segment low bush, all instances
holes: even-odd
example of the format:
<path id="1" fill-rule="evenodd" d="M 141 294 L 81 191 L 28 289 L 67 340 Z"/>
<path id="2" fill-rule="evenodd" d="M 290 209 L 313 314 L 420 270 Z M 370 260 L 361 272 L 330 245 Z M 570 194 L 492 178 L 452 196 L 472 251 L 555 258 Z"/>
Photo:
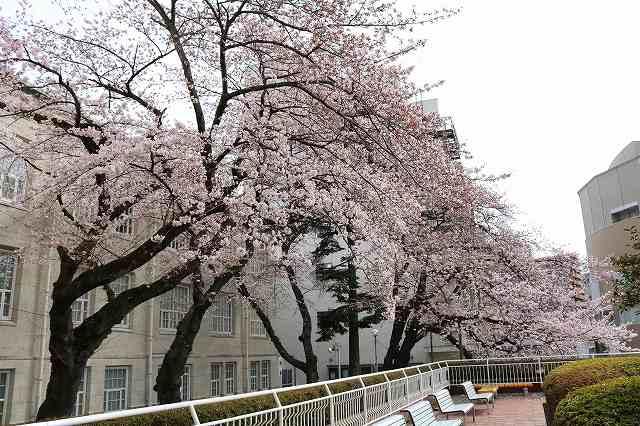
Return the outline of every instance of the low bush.
<path id="1" fill-rule="evenodd" d="M 552 417 L 559 402 L 570 392 L 579 388 L 602 382 L 606 380 L 620 377 L 640 375 L 640 357 L 614 357 L 610 358 L 599 358 L 577 361 L 566 364 L 553 370 L 546 376 L 543 386 L 548 413 L 548 417 Z"/>
<path id="2" fill-rule="evenodd" d="M 555 426 L 562 426 L 630 426 L 640 424 L 640 377 L 634 376 L 607 380 L 601 383 L 581 388 L 571 392 L 558 404 L 555 414 Z"/>
<path id="3" fill-rule="evenodd" d="M 371 376 L 363 377 L 363 382 L 364 382 L 366 386 L 370 386 L 386 382 L 385 376 L 382 374 L 378 374 L 380 375 L 375 375 Z"/>
<path id="4" fill-rule="evenodd" d="M 343 381 L 335 383 L 329 384 L 328 386 L 332 394 L 338 394 L 346 392 L 357 389 L 362 387 L 359 380 L 350 380 L 348 381 Z"/>

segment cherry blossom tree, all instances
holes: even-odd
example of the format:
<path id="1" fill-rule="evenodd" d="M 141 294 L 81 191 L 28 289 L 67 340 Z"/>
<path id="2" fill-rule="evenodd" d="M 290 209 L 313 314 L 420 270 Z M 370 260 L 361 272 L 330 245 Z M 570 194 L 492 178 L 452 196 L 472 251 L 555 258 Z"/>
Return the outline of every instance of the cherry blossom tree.
<path id="1" fill-rule="evenodd" d="M 389 228 L 404 227 L 391 211 L 402 207 L 385 193 L 400 181 L 426 183 L 431 191 L 441 183 L 439 177 L 421 176 L 420 170 L 437 170 L 443 153 L 430 141 L 428 125 L 407 101 L 416 91 L 406 80 L 407 71 L 389 62 L 410 50 L 419 42 L 403 43 L 398 34 L 413 24 L 436 21 L 452 12 L 401 15 L 382 0 L 300 2 L 285 0 L 211 2 L 207 0 L 140 0 L 119 2 L 96 13 L 82 9 L 85 2 L 69 2 L 62 22 L 53 24 L 31 18 L 28 9 L 0 22 L 1 116 L 27 120 L 32 131 L 27 140 L 7 132 L 2 145 L 26 162 L 33 173 L 26 223 L 41 242 L 55 248 L 59 256 L 59 276 L 54 280 L 50 316 L 51 378 L 37 419 L 69 415 L 85 363 L 124 316 L 140 304 L 169 290 L 190 275 L 212 270 L 222 278 L 234 272 L 246 254 L 246 248 L 227 253 L 232 239 L 267 241 L 273 236 L 255 231 L 265 224 L 284 222 L 277 201 L 292 196 L 304 200 L 304 208 L 353 213 L 356 228 L 372 227 L 366 215 L 381 201 L 394 208 L 385 213 Z M 145 266 L 186 234 L 193 242 L 149 282 L 116 294 L 110 286 L 113 281 Z M 78 297 L 104 287 L 109 302 L 77 327 L 71 322 L 71 306 Z M 404 209 L 418 206 L 410 199 Z"/>

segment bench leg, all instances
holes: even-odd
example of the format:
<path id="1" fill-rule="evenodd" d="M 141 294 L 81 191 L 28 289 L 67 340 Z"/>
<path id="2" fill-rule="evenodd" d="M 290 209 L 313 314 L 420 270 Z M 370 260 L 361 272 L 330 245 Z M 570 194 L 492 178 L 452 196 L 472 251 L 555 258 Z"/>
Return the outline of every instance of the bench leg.
<path id="1" fill-rule="evenodd" d="M 475 422 L 475 404 L 473 407 L 473 422 Z"/>

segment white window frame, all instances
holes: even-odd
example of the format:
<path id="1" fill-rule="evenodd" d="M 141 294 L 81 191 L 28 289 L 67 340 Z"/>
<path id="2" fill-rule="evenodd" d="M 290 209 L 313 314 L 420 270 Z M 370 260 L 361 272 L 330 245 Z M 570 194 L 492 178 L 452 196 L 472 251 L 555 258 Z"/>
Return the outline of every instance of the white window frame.
<path id="1" fill-rule="evenodd" d="M 12 321 L 14 316 L 14 308 L 16 288 L 16 278 L 18 266 L 18 257 L 17 255 L 4 252 L 0 252 L 0 258 L 4 257 L 13 259 L 13 263 L 10 281 L 9 283 L 3 283 L 3 285 L 0 289 L 0 321 Z M 5 272 L 4 276 L 6 276 Z"/>
<path id="2" fill-rule="evenodd" d="M 214 363 L 211 363 L 210 370 L 211 368 L 210 383 L 210 393 L 212 397 L 220 396 L 223 395 L 222 391 L 222 387 L 223 363 L 218 362 Z"/>
<path id="3" fill-rule="evenodd" d="M 253 308 L 251 308 L 249 330 L 251 337 L 267 337 L 266 329 L 263 324 L 261 319 L 259 318 L 257 314 Z"/>
<path id="4" fill-rule="evenodd" d="M 258 372 L 260 364 L 260 361 L 252 361 L 250 362 L 249 373 L 249 391 L 251 392 L 260 390 L 258 388 Z"/>
<path id="5" fill-rule="evenodd" d="M 262 360 L 260 364 L 261 365 L 260 376 L 260 384 L 261 390 L 267 390 L 271 388 L 271 360 Z"/>
<path id="6" fill-rule="evenodd" d="M 236 362 L 224 362 L 224 375 L 225 395 L 232 395 L 236 393 Z"/>
<path id="7" fill-rule="evenodd" d="M 287 387 L 294 386 L 295 384 L 295 378 L 294 369 L 292 368 L 286 367 L 281 369 L 281 383 L 282 387 Z M 285 381 L 285 374 L 286 376 L 287 374 L 290 379 L 290 381 Z"/>
<path id="8" fill-rule="evenodd" d="M 116 297 L 123 292 L 131 288 L 132 288 L 133 274 L 127 274 L 118 278 L 109 284 L 110 287 L 114 294 L 114 297 Z M 131 327 L 130 320 L 130 313 L 128 313 L 122 320 L 119 324 L 115 325 L 114 327 L 123 329 L 127 329 Z M 126 281 L 124 285 L 120 284 L 122 280 Z M 116 282 L 118 283 L 116 287 Z"/>
<path id="9" fill-rule="evenodd" d="M 235 361 L 230 361 L 226 362 L 211 362 L 211 385 L 210 392 L 212 397 L 227 395 L 232 395 L 236 393 L 237 385 L 236 381 L 237 373 L 237 365 Z"/>
<path id="10" fill-rule="evenodd" d="M 115 232 L 122 235 L 130 236 L 134 234 L 134 220 L 132 216 L 133 214 L 133 207 L 129 207 L 125 213 L 123 213 L 122 218 L 118 219 L 115 225 Z"/>
<path id="11" fill-rule="evenodd" d="M 74 405 L 74 416 L 80 416 L 88 413 L 88 405 L 89 399 L 88 397 L 89 393 L 90 367 L 84 367 L 79 388 L 76 394 L 76 399 Z"/>
<path id="12" fill-rule="evenodd" d="M 212 308 L 210 309 L 209 326 L 211 334 L 220 335 L 233 335 L 234 324 L 233 317 L 234 311 L 233 306 L 233 302 L 226 297 L 219 294 L 214 300 Z"/>
<path id="13" fill-rule="evenodd" d="M 20 159 L 4 148 L 0 148 L 0 202 L 15 205 L 23 205 L 27 177 L 25 160 Z M 12 178 L 14 180 L 13 185 L 13 197 L 5 197 L 5 185 L 8 178 Z"/>
<path id="14" fill-rule="evenodd" d="M 104 397 L 103 408 L 103 412 L 122 410 L 128 408 L 130 367 L 126 366 L 107 366 L 105 370 Z M 107 387 L 108 380 L 122 380 L 124 386 L 121 385 L 117 387 Z M 124 372 L 123 377 L 109 379 L 107 376 L 109 371 L 121 373 Z M 118 405 L 114 408 L 109 408 L 112 402 Z"/>
<path id="15" fill-rule="evenodd" d="M 74 326 L 78 326 L 80 324 L 89 316 L 90 308 L 90 293 L 88 292 L 79 297 L 73 302 L 71 307 L 72 311 L 72 321 Z"/>
<path id="16" fill-rule="evenodd" d="M 183 401 L 187 401 L 192 399 L 192 366 L 191 364 L 186 364 L 184 372 L 181 378 L 180 390 L 181 400 Z"/>
<path id="17" fill-rule="evenodd" d="M 173 289 L 163 294 L 160 299 L 160 313 L 159 318 L 160 322 L 159 326 L 161 330 L 176 330 L 179 323 L 191 307 L 193 299 L 192 298 L 192 291 L 191 287 L 185 286 L 178 286 Z"/>
<path id="18" fill-rule="evenodd" d="M 9 413 L 8 412 L 9 402 L 11 399 L 12 384 L 13 376 L 13 370 L 2 369 L 4 370 L 0 370 L 0 424 L 3 425 L 8 422 Z"/>
<path id="19" fill-rule="evenodd" d="M 188 244 L 187 238 L 183 235 L 179 235 L 179 236 L 175 238 L 169 243 L 169 247 L 174 250 L 178 251 L 180 250 L 184 250 L 187 248 Z"/>

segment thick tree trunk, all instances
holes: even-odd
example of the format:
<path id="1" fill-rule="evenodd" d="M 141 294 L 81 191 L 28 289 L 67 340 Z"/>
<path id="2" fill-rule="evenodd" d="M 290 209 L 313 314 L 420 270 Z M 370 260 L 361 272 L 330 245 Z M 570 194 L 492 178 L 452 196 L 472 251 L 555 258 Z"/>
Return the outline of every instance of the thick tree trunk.
<path id="1" fill-rule="evenodd" d="M 383 370 L 390 370 L 395 368 L 397 358 L 400 351 L 400 346 L 406 325 L 406 313 L 404 308 L 397 307 L 396 310 L 390 338 L 386 354 L 384 358 Z"/>
<path id="2" fill-rule="evenodd" d="M 357 271 L 352 259 L 349 263 L 349 274 L 350 288 L 349 293 L 348 330 L 349 352 L 349 376 L 356 376 L 361 374 L 360 355 L 359 334 L 360 326 L 358 310 L 356 307 L 358 291 Z M 350 248 L 354 246 L 356 242 L 349 238 L 348 239 L 348 243 Z"/>
<path id="3" fill-rule="evenodd" d="M 211 305 L 211 301 L 205 297 L 201 303 L 193 304 L 185 316 L 180 322 L 177 328 L 176 335 L 170 347 L 165 355 L 157 376 L 154 388 L 157 392 L 158 399 L 158 403 L 165 404 L 182 401 L 180 392 L 181 380 L 187 360 L 192 350 L 195 339 L 200 329 L 203 317 L 208 309 Z"/>
<path id="4" fill-rule="evenodd" d="M 65 267 L 61 265 L 61 276 L 54 284 L 52 307 L 50 311 L 50 326 L 51 334 L 49 348 L 51 356 L 51 371 L 45 398 L 38 411 L 37 420 L 68 417 L 72 414 L 81 377 L 88 360 L 110 334 L 113 326 L 120 323 L 124 317 L 138 305 L 172 289 L 185 277 L 191 274 L 199 264 L 198 261 L 192 261 L 178 266 L 151 284 L 130 289 L 120 294 L 74 329 L 71 317 L 71 304 L 73 300 L 68 297 L 67 286 L 61 285 L 69 275 L 64 273 Z"/>
<path id="5" fill-rule="evenodd" d="M 38 411 L 37 420 L 71 416 L 73 412 L 73 408 L 83 369 L 86 365 L 86 356 L 83 364 L 82 359 L 78 359 L 73 343 L 73 331 L 70 308 L 64 309 L 59 304 L 53 306 L 50 312 L 50 324 L 51 336 L 49 344 L 49 349 L 51 356 L 51 371 L 45 399 Z"/>

